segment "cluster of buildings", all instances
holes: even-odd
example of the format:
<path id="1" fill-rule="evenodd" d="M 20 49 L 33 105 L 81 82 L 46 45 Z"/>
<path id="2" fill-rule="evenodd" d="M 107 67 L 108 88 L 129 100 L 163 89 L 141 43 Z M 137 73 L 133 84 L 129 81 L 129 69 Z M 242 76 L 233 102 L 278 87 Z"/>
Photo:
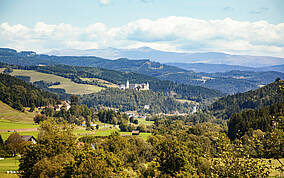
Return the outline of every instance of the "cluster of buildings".
<path id="1" fill-rule="evenodd" d="M 134 83 L 136 84 L 130 84 L 128 80 L 127 80 L 126 84 L 121 84 L 119 85 L 119 89 L 123 90 L 128 89 L 132 89 L 140 91 L 141 90 L 149 90 L 149 83 L 147 83 L 149 82 L 140 84 Z"/>

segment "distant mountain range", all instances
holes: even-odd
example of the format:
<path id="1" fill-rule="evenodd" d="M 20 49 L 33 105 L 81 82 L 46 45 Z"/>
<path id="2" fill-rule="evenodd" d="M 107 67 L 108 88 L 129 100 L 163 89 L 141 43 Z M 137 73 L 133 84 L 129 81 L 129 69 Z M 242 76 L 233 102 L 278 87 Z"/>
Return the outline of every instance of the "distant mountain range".
<path id="1" fill-rule="evenodd" d="M 284 72 L 284 65 L 267 66 L 263 67 L 249 67 L 237 65 L 218 64 L 214 64 L 198 63 L 167 63 L 167 65 L 174 66 L 183 69 L 195 72 L 204 72 L 209 73 L 224 72 L 228 72 L 233 70 L 248 71 L 260 72 L 263 71 L 269 71 Z"/>
<path id="2" fill-rule="evenodd" d="M 65 50 L 54 50 L 46 54 L 52 55 L 63 56 L 96 56 L 104 58 L 112 59 L 123 58 L 127 58 L 135 60 L 140 59 L 149 59 L 152 61 L 163 63 L 172 63 L 176 62 L 183 63 L 203 63 L 216 64 L 237 65 L 249 67 L 262 67 L 267 66 L 284 64 L 284 58 L 273 57 L 267 56 L 261 56 L 239 55 L 232 55 L 224 53 L 217 52 L 195 53 L 166 52 L 157 50 L 147 47 L 141 47 L 143 48 L 131 49 L 120 49 L 112 48 L 100 49 L 78 50 L 71 49 Z"/>
<path id="3" fill-rule="evenodd" d="M 51 65 L 65 64 L 65 65 L 89 67 L 94 67 L 125 72 L 132 72 L 145 75 L 163 80 L 167 80 L 182 84 L 206 87 L 206 88 L 215 89 L 228 94 L 239 93 L 255 89 L 272 82 L 277 78 L 284 79 L 284 65 L 254 68 L 235 65 L 213 64 L 195 63 L 191 64 L 185 63 L 175 63 L 163 64 L 158 62 L 154 62 L 148 59 L 134 60 L 130 60 L 126 58 L 120 58 L 116 60 L 112 60 L 94 56 L 67 56 L 39 55 L 30 51 L 22 52 L 18 52 L 12 49 L 0 48 L 0 62 L 22 66 Z"/>

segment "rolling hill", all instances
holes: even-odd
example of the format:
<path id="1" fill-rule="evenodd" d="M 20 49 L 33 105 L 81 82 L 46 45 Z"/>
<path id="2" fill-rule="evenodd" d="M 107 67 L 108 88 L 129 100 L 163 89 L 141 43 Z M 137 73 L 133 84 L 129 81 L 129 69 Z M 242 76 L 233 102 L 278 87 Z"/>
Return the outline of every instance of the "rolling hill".
<path id="1" fill-rule="evenodd" d="M 13 122 L 17 123 L 18 122 L 22 124 L 23 123 L 31 124 L 33 123 L 33 119 L 35 115 L 35 113 L 27 112 L 21 112 L 17 110 L 13 109 L 13 108 L 6 104 L 1 101 L 0 102 L 0 122 L 6 122 L 4 123 Z"/>
<path id="2" fill-rule="evenodd" d="M 243 92 L 259 88 L 261 86 L 272 82 L 277 78 L 284 78 L 284 74 L 279 72 L 267 71 L 263 72 L 262 70 L 268 69 L 272 69 L 273 67 L 256 68 L 240 66 L 217 64 L 183 64 L 185 63 L 172 64 L 173 66 L 151 61 L 147 59 L 141 60 L 130 60 L 125 58 L 121 58 L 116 60 L 112 60 L 91 56 L 58 56 L 38 55 L 32 52 L 18 52 L 14 50 L 1 48 L 0 51 L 0 61 L 5 62 L 10 64 L 27 66 L 36 65 L 42 66 L 47 65 L 63 64 L 68 65 L 86 67 L 94 67 L 125 72 L 132 72 L 150 76 L 163 80 L 168 80 L 182 84 L 200 86 L 221 91 L 222 93 L 231 94 Z M 114 83 L 108 76 L 107 81 Z M 281 69 L 280 65 L 274 69 Z M 125 81 L 119 80 L 120 83 Z M 198 73 L 193 71 L 191 70 L 198 71 Z M 254 70 L 261 70 L 259 71 L 252 71 Z M 108 71 L 104 73 L 107 75 Z M 100 78 L 105 80 L 107 78 Z M 217 71 L 223 71 L 221 72 L 215 72 Z M 220 57 L 221 55 L 216 55 Z"/>
<path id="3" fill-rule="evenodd" d="M 280 80 L 278 80 L 274 82 L 256 90 L 250 91 L 248 92 L 231 95 L 226 96 L 213 103 L 209 108 L 209 109 L 215 116 L 220 117 L 224 119 L 228 119 L 233 113 L 237 113 L 250 109 L 258 109 L 262 107 L 269 106 L 278 103 L 284 102 L 284 95 L 279 86 L 280 86 Z"/>
<path id="4" fill-rule="evenodd" d="M 14 69 L 12 73 L 10 73 L 10 75 L 15 76 L 25 76 L 30 77 L 30 82 L 32 82 L 32 83 L 41 81 L 55 83 L 55 82 L 59 82 L 59 84 L 49 86 L 50 89 L 63 89 L 68 94 L 73 94 L 77 95 L 88 94 L 100 91 L 103 88 L 95 85 L 83 84 L 79 84 L 74 82 L 70 79 L 55 75 L 51 74 L 43 73 L 32 70 L 26 70 L 18 69 Z"/>
<path id="5" fill-rule="evenodd" d="M 64 77 L 64 80 L 68 79 L 78 84 L 97 86 L 107 88 L 107 85 L 99 83 L 96 79 L 104 80 L 110 84 L 115 85 L 125 83 L 127 79 L 132 83 L 144 83 L 149 82 L 151 90 L 155 92 L 162 92 L 168 95 L 173 95 L 179 99 L 187 99 L 196 101 L 200 101 L 207 98 L 211 98 L 223 96 L 221 92 L 197 86 L 185 85 L 181 84 L 177 84 L 171 81 L 161 80 L 148 76 L 131 72 L 122 72 L 113 70 L 109 70 L 100 68 L 89 67 L 69 66 L 65 65 L 41 66 L 12 66 L 5 64 L 1 64 L 0 67 L 12 68 L 16 71 L 20 69 L 23 73 L 23 70 L 27 70 L 26 72 L 27 76 L 29 72 L 34 71 L 42 73 L 55 75 L 57 76 Z M 59 82 L 61 81 L 56 80 L 52 80 L 52 82 Z M 70 89 L 74 89 L 72 85 L 69 85 Z M 60 84 L 56 87 L 60 86 L 61 82 Z"/>
<path id="6" fill-rule="evenodd" d="M 13 108 L 18 110 L 21 111 L 25 111 L 24 107 L 34 107 L 32 108 L 51 105 L 55 105 L 58 100 L 57 96 L 51 93 L 44 91 L 41 90 L 30 84 L 25 82 L 26 81 L 21 80 L 9 75 L 4 74 L 0 74 L 0 100 Z"/>
<path id="7" fill-rule="evenodd" d="M 162 80 L 166 80 L 165 79 L 177 82 L 178 83 L 187 84 L 196 86 L 200 86 L 217 90 L 227 94 L 231 94 L 240 93 L 256 89 L 260 87 L 268 84 L 274 81 L 278 78 L 284 79 L 284 73 L 277 72 L 271 71 L 262 72 L 244 71 L 235 70 L 230 72 L 218 73 L 201 73 L 187 72 L 175 74 L 166 74 L 156 77 Z"/>

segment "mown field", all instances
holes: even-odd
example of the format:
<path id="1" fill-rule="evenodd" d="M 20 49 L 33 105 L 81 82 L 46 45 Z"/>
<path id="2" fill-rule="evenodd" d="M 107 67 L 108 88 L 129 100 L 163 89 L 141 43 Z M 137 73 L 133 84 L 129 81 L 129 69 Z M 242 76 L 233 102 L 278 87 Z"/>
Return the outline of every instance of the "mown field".
<path id="1" fill-rule="evenodd" d="M 154 124 L 154 121 L 146 121 L 146 120 L 142 118 L 139 118 L 137 119 L 139 124 L 151 125 Z"/>
<path id="2" fill-rule="evenodd" d="M 14 109 L 9 106 L 1 101 L 0 102 L 0 121 L 5 121 L 3 122 L 12 121 L 13 123 L 20 122 L 22 124 L 29 124 L 33 123 L 33 119 L 35 115 L 35 113 L 25 112 L 21 112 Z"/>
<path id="3" fill-rule="evenodd" d="M 14 171 L 18 170 L 19 162 L 20 157 L 15 157 L 11 158 L 5 158 L 1 160 L 0 161 L 0 172 L 4 173 L 3 172 L 7 173 L 5 172 L 9 171 Z"/>
<path id="4" fill-rule="evenodd" d="M 28 123 L 18 122 L 13 122 L 9 120 L 7 120 L 1 119 L 0 122 L 0 130 L 5 129 L 23 129 L 32 128 L 36 128 L 39 126 L 37 125 Z"/>
<path id="5" fill-rule="evenodd" d="M 82 81 L 97 82 L 101 85 L 103 85 L 107 87 L 117 88 L 119 86 L 115 84 L 107 81 L 105 80 L 100 79 L 96 78 L 81 78 Z"/>
<path id="6" fill-rule="evenodd" d="M 199 105 L 199 103 L 195 101 L 183 99 L 176 99 L 177 101 L 181 103 L 185 103 L 192 104 Z"/>
<path id="7" fill-rule="evenodd" d="M 103 88 L 94 85 L 80 84 L 71 81 L 71 79 L 70 79 L 58 76 L 51 74 L 42 73 L 31 70 L 23 70 L 13 69 L 13 72 L 10 74 L 13 76 L 28 76 L 31 78 L 30 82 L 40 81 L 42 80 L 48 82 L 60 82 L 60 85 L 54 85 L 49 88 L 58 88 L 65 89 L 66 93 L 71 94 L 81 95 L 84 94 L 88 94 L 100 91 Z"/>

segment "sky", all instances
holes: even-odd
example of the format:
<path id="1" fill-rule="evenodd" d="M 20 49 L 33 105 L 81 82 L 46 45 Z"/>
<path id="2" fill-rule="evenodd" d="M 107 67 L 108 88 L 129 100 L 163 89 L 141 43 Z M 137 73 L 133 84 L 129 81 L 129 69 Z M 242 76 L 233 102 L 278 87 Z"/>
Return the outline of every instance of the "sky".
<path id="1" fill-rule="evenodd" d="M 0 47 L 6 47 L 18 50 L 31 50 L 43 53 L 53 50 L 72 49 L 88 49 L 121 48 L 125 49 L 142 47 L 146 46 L 154 49 L 166 51 L 195 52 L 206 52 L 210 51 L 234 54 L 262 55 L 284 57 L 284 0 L 0 0 Z"/>

